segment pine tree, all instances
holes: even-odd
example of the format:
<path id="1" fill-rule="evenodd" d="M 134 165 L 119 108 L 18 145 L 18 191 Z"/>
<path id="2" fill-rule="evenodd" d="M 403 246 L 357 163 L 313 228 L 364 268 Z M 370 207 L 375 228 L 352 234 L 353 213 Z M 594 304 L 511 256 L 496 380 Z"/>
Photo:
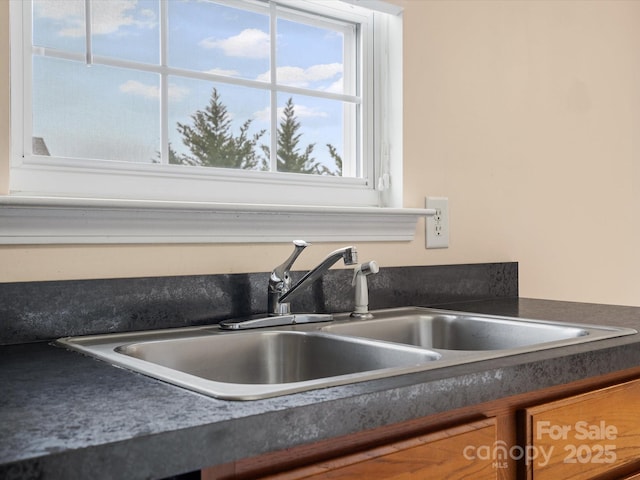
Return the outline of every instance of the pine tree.
<path id="1" fill-rule="evenodd" d="M 250 136 L 249 131 L 252 119 L 245 121 L 240 128 L 239 135 L 235 136 L 232 131 L 232 122 L 226 107 L 221 101 L 217 91 L 214 87 L 208 106 L 203 111 L 199 110 L 191 115 L 193 126 L 177 122 L 177 129 L 181 133 L 183 142 L 189 149 L 190 153 L 178 155 L 173 152 L 169 159 L 170 163 L 200 166 L 205 166 L 242 169 L 264 169 L 265 162 L 258 154 L 256 147 L 257 142 L 264 135 L 265 129 Z"/>
<path id="2" fill-rule="evenodd" d="M 299 145 L 302 134 L 298 132 L 301 126 L 295 115 L 295 108 L 291 97 L 289 98 L 283 111 L 283 117 L 279 125 L 277 136 L 277 155 L 278 171 L 287 172 L 311 174 L 320 174 L 320 165 L 312 156 L 315 144 L 309 144 L 301 153 Z"/>
<path id="3" fill-rule="evenodd" d="M 179 157 L 176 151 L 175 151 L 172 146 L 170 141 L 168 144 L 168 164 L 181 164 L 183 163 Z M 160 151 L 157 151 L 155 157 L 151 159 L 151 163 L 158 164 L 162 163 L 162 156 Z"/>
<path id="4" fill-rule="evenodd" d="M 329 175 L 333 175 L 342 176 L 343 170 L 343 162 L 341 157 L 338 153 L 336 147 L 331 144 L 326 144 L 329 151 L 330 156 L 334 161 L 336 165 L 336 171 L 330 171 L 327 167 L 323 167 L 325 170 L 325 174 Z"/>
<path id="5" fill-rule="evenodd" d="M 196 166 L 207 166 L 240 169 L 269 170 L 270 148 L 266 145 L 257 145 L 260 138 L 266 133 L 264 129 L 250 136 L 249 129 L 253 120 L 247 120 L 241 125 L 238 136 L 232 133 L 232 122 L 226 106 L 222 102 L 216 89 L 214 87 L 208 106 L 203 110 L 199 110 L 191 115 L 192 125 L 177 122 L 177 129 L 182 136 L 182 140 L 189 150 L 188 154 L 178 154 L 169 144 L 169 163 Z M 342 159 L 333 145 L 327 144 L 330 155 L 336 165 L 336 171 L 331 170 L 316 160 L 313 155 L 315 144 L 308 144 L 303 150 L 300 145 L 302 135 L 300 131 L 301 125 L 295 114 L 295 108 L 292 98 L 288 99 L 283 112 L 283 117 L 278 125 L 277 138 L 277 169 L 281 172 L 328 175 L 342 175 Z"/>
<path id="6" fill-rule="evenodd" d="M 303 134 L 298 132 L 301 126 L 295 115 L 295 108 L 292 98 L 289 98 L 283 110 L 283 117 L 279 124 L 277 134 L 277 159 L 278 171 L 285 172 L 296 173 L 330 175 L 342 175 L 342 159 L 338 154 L 336 149 L 332 144 L 327 144 L 330 155 L 336 163 L 337 170 L 333 171 L 320 163 L 312 156 L 316 144 L 308 144 L 301 153 L 299 145 Z M 265 145 L 261 147 L 266 158 L 270 158 L 270 148 Z"/>
<path id="7" fill-rule="evenodd" d="M 171 164 L 180 164 L 182 163 L 180 158 L 176 151 L 175 151 L 172 146 L 170 141 L 168 147 L 168 157 L 169 155 L 168 163 Z"/>

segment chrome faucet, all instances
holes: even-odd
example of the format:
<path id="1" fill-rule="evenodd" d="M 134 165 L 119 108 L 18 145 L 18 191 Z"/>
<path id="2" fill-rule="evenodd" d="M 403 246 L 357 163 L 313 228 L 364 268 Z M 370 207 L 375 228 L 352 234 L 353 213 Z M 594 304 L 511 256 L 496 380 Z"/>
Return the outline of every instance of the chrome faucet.
<path id="1" fill-rule="evenodd" d="M 290 314 L 290 302 L 301 291 L 324 273 L 341 258 L 347 266 L 357 263 L 357 251 L 355 247 L 349 246 L 333 251 L 319 264 L 303 276 L 295 285 L 291 286 L 290 268 L 304 249 L 311 244 L 301 240 L 295 240 L 293 253 L 280 265 L 273 269 L 270 275 L 268 285 L 268 315 L 257 315 L 243 318 L 224 320 L 219 323 L 219 329 L 234 330 L 290 325 L 302 323 L 321 322 L 332 321 L 333 314 L 316 314 L 312 313 L 298 314 Z"/>
<path id="2" fill-rule="evenodd" d="M 290 270 L 293 264 L 304 248 L 311 245 L 303 240 L 294 240 L 294 250 L 288 259 L 272 271 L 269 279 L 268 292 L 268 312 L 270 316 L 279 315 L 286 315 L 290 314 L 290 301 L 298 295 L 298 293 L 322 275 L 342 257 L 345 265 L 352 265 L 357 263 L 357 249 L 353 246 L 349 246 L 333 251 L 319 264 L 308 272 L 293 286 L 291 286 Z"/>

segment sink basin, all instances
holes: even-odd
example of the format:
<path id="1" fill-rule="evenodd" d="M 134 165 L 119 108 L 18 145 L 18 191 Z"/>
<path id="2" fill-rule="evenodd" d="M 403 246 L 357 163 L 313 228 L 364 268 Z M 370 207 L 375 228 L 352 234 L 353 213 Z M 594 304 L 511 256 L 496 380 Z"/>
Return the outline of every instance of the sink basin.
<path id="1" fill-rule="evenodd" d="M 378 344 L 359 339 L 342 338 L 314 333 L 288 331 L 265 331 L 238 335 L 219 335 L 171 340 L 150 341 L 131 344 L 116 348 L 116 352 L 213 381 L 234 384 L 278 384 L 299 382 L 392 368 L 421 365 L 440 358 L 439 354 L 425 350 Z"/>
<path id="2" fill-rule="evenodd" d="M 250 400 L 379 378 L 421 370 L 428 364 L 438 361 L 442 355 L 431 350 L 404 345 L 379 342 L 362 338 L 332 335 L 318 331 L 318 327 L 307 325 L 307 331 L 297 331 L 296 327 L 244 332 L 224 332 L 213 326 L 64 338 L 57 341 L 61 345 L 86 353 L 120 366 L 214 397 L 235 400 Z"/>
<path id="3" fill-rule="evenodd" d="M 424 313 L 377 320 L 373 320 L 334 325 L 322 328 L 323 331 L 344 335 L 350 335 L 434 349 L 478 351 L 476 350 L 505 350 L 588 336 L 590 333 L 588 328 L 502 318 L 488 318 L 481 315 L 441 313 Z"/>
<path id="4" fill-rule="evenodd" d="M 388 377 L 589 342 L 638 333 L 631 329 L 492 316 L 413 307 L 374 311 L 372 320 L 352 320 L 348 314 L 336 315 L 330 323 L 307 323 L 273 326 L 252 330 L 225 331 L 214 325 L 176 329 L 63 338 L 58 340 L 58 344 L 96 357 L 111 363 L 214 397 L 238 400 L 250 400 Z M 272 324 L 273 318 L 268 318 L 266 324 Z"/>

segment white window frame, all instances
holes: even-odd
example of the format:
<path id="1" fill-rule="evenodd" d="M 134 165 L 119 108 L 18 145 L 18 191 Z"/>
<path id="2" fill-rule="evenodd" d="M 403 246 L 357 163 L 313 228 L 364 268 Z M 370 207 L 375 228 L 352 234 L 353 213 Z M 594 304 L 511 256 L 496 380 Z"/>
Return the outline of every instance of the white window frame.
<path id="1" fill-rule="evenodd" d="M 120 164 L 118 171 L 99 163 L 90 168 L 74 159 L 56 160 L 55 164 L 31 153 L 31 132 L 26 129 L 23 115 L 30 113 L 29 95 L 25 95 L 25 78 L 30 78 L 31 61 L 30 32 L 23 31 L 25 10 L 22 0 L 10 0 L 12 35 L 12 153 L 9 196 L 0 198 L 1 212 L 0 243 L 102 243 L 284 241 L 298 236 L 312 240 L 412 240 L 418 217 L 431 213 L 426 209 L 402 209 L 402 32 L 401 9 L 377 0 L 345 0 L 375 9 L 363 16 L 362 9 L 343 2 L 319 2 L 323 13 L 331 16 L 338 5 L 342 16 L 346 7 L 366 28 L 362 35 L 374 37 L 362 51 L 363 62 L 375 62 L 370 85 L 362 85 L 364 107 L 375 105 L 376 113 L 362 112 L 368 124 L 363 129 L 363 154 L 375 159 L 363 178 L 335 177 L 216 169 L 215 174 L 205 168 L 185 167 L 178 175 L 173 167 L 155 166 L 153 173 L 132 164 Z M 211 191 L 211 177 L 220 179 L 217 196 L 202 197 L 201 190 Z M 143 181 L 154 185 L 147 193 L 135 195 Z M 282 5 L 299 6 L 302 0 L 278 0 Z M 112 184 L 117 179 L 119 193 L 99 186 Z M 45 214 L 55 221 L 37 224 Z M 394 12 L 382 15 L 377 12 L 381 7 Z M 309 93 L 291 86 L 290 93 Z M 267 214 L 268 222 L 255 222 Z M 388 223 L 381 226 L 381 213 Z M 176 188 L 176 182 L 184 183 L 184 187 Z M 285 187 L 287 195 L 278 195 Z"/>

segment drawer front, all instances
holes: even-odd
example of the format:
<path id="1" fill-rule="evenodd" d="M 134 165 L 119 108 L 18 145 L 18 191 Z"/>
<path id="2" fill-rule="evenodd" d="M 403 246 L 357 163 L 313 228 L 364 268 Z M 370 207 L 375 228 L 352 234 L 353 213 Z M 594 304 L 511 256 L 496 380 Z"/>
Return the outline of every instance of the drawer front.
<path id="1" fill-rule="evenodd" d="M 280 480 L 305 479 L 401 480 L 448 479 L 496 480 L 498 468 L 487 453 L 488 448 L 493 448 L 496 441 L 496 419 L 488 419 L 458 427 L 369 450 L 272 476 L 267 478 Z"/>
<path id="2" fill-rule="evenodd" d="M 640 459 L 640 379 L 561 400 L 525 409 L 527 447 L 523 450 L 528 479 L 536 480 L 576 479 L 589 479 L 615 470 Z"/>

